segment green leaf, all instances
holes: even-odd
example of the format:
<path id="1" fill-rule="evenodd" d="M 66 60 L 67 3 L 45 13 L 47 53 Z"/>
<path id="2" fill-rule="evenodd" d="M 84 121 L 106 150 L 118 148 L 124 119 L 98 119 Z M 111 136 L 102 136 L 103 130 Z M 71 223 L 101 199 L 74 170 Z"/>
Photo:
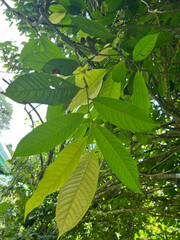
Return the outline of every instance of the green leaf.
<path id="1" fill-rule="evenodd" d="M 143 77 L 139 71 L 138 71 L 135 76 L 133 84 L 133 90 L 132 101 L 136 106 L 140 108 L 147 113 L 149 113 L 150 108 L 151 104 L 149 95 L 145 81 Z"/>
<path id="2" fill-rule="evenodd" d="M 42 203 L 46 196 L 56 191 L 65 184 L 69 177 L 76 168 L 79 162 L 79 160 L 84 150 L 86 144 L 87 138 L 82 138 L 76 140 L 70 144 L 61 152 L 60 153 L 55 160 L 46 170 L 42 179 L 39 183 L 37 188 L 30 199 L 27 201 L 25 209 L 25 214 L 24 219 L 26 219 L 27 215 L 36 207 L 40 205 Z"/>
<path id="3" fill-rule="evenodd" d="M 67 59 L 62 59 L 58 58 L 60 59 L 53 59 L 46 63 L 43 67 L 43 71 L 51 74 L 52 73 L 57 73 L 61 75 L 68 76 L 72 74 L 78 66 L 78 64 L 75 60 Z"/>
<path id="4" fill-rule="evenodd" d="M 13 100 L 17 102 L 23 103 L 24 102 L 34 103 L 38 103 L 54 105 L 58 105 L 66 102 L 70 100 L 76 95 L 80 88 L 59 77 L 58 77 L 43 73 L 33 73 L 29 74 L 23 75 L 19 77 L 16 80 L 10 84 L 6 91 L 5 95 L 9 97 Z"/>
<path id="5" fill-rule="evenodd" d="M 91 35 L 92 36 L 98 37 L 104 40 L 111 39 L 115 37 L 114 35 L 110 33 L 108 29 L 103 25 L 94 21 L 88 19 L 84 17 L 82 17 L 76 16 L 71 18 L 75 25 L 81 29 L 84 32 Z"/>
<path id="6" fill-rule="evenodd" d="M 46 116 L 47 121 L 49 121 L 62 115 L 63 113 L 63 104 L 55 106 L 48 105 Z"/>
<path id="7" fill-rule="evenodd" d="M 140 40 L 137 43 L 134 48 L 133 53 L 133 60 L 136 61 L 140 61 L 144 59 L 150 54 L 154 47 L 156 43 L 157 39 L 159 35 L 159 33 L 151 35 L 148 35 L 144 37 Z"/>
<path id="8" fill-rule="evenodd" d="M 66 13 L 67 12 L 56 12 L 52 14 L 49 16 L 49 21 L 53 24 L 57 24 L 65 17 Z"/>
<path id="9" fill-rule="evenodd" d="M 104 69 L 96 69 L 89 71 L 83 72 L 83 68 L 77 75 L 75 81 L 76 81 L 76 85 L 82 88 L 73 99 L 70 104 L 68 108 L 68 110 L 72 110 L 79 106 L 79 105 L 88 104 L 88 98 L 90 103 L 90 99 L 97 97 L 102 85 L 102 80 L 106 72 L 106 70 Z"/>
<path id="10" fill-rule="evenodd" d="M 94 151 L 90 152 L 82 156 L 78 166 L 72 174 L 69 179 L 64 185 L 61 189 L 59 194 L 58 201 L 56 209 L 56 217 L 57 225 L 59 232 L 59 237 L 64 233 L 68 231 L 74 227 L 82 218 L 88 209 L 94 196 L 96 190 L 98 178 L 99 169 L 98 162 L 95 155 Z"/>
<path id="11" fill-rule="evenodd" d="M 108 12 L 113 12 L 118 8 L 121 3 L 122 0 L 106 0 L 106 2 L 108 6 Z"/>
<path id="12" fill-rule="evenodd" d="M 19 143 L 15 151 L 14 156 L 14 157 L 21 156 L 28 156 L 30 155 L 42 153 L 42 152 L 47 151 L 62 143 L 62 142 L 70 137 L 78 127 L 80 125 L 83 118 L 83 114 L 77 113 L 73 113 L 71 114 L 66 114 L 45 123 L 37 127 L 24 137 Z"/>
<path id="13" fill-rule="evenodd" d="M 21 60 L 22 60 L 24 64 L 37 71 L 40 71 L 47 62 L 52 59 L 61 58 L 65 58 L 62 54 L 60 49 L 57 45 L 53 43 L 49 40 L 42 36 L 40 39 L 36 40 L 31 40 L 26 44 L 21 53 Z"/>
<path id="14" fill-rule="evenodd" d="M 66 10 L 62 5 L 58 4 L 52 4 L 49 8 L 50 11 L 53 12 L 58 13 L 62 13 L 66 11 Z"/>
<path id="15" fill-rule="evenodd" d="M 139 182 L 138 172 L 137 167 L 135 160 L 131 157 L 123 145 L 121 141 L 105 128 L 95 125 L 94 128 L 94 132 L 97 143 L 108 164 L 111 168 L 112 170 L 120 180 L 122 183 L 135 192 L 140 193 L 141 193 Z"/>
<path id="16" fill-rule="evenodd" d="M 114 82 L 121 82 L 122 86 L 124 87 L 126 80 L 126 70 L 127 72 L 126 66 L 124 61 L 121 61 L 121 62 L 117 64 L 113 67 L 112 74 L 112 78 Z"/>
<path id="17" fill-rule="evenodd" d="M 112 74 L 111 72 L 107 74 L 106 77 L 105 81 L 104 81 L 103 85 L 99 94 L 100 97 L 107 97 L 117 99 L 119 99 L 121 91 L 121 87 L 120 83 L 114 82 L 112 79 Z"/>
<path id="18" fill-rule="evenodd" d="M 94 99 L 93 102 L 95 107 L 98 111 L 104 118 L 112 123 L 117 126 L 125 130 L 128 130 L 134 132 L 138 132 L 147 131 L 152 129 L 158 125 L 143 111 L 132 103 L 113 99 L 109 98 L 99 98 L 101 97 Z"/>

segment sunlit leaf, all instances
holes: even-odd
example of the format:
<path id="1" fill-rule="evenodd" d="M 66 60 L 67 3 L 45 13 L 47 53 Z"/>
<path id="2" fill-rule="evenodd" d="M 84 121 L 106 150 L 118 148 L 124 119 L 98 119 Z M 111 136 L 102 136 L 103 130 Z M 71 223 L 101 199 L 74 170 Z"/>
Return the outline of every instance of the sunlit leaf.
<path id="1" fill-rule="evenodd" d="M 150 100 L 150 99 L 146 84 L 144 79 L 140 72 L 138 71 L 135 76 L 134 78 L 133 87 L 133 91 L 132 100 L 135 105 L 140 108 L 147 113 L 149 113 L 150 105 L 151 105 Z"/>
<path id="2" fill-rule="evenodd" d="M 65 17 L 66 13 L 67 12 L 60 12 L 62 13 L 58 12 L 59 13 L 56 12 L 52 14 L 51 14 L 49 18 L 49 21 L 54 24 L 57 24 Z"/>
<path id="3" fill-rule="evenodd" d="M 42 179 L 39 183 L 37 188 L 30 199 L 27 201 L 25 209 L 25 214 L 24 218 L 26 219 L 27 215 L 36 207 L 40 205 L 42 203 L 46 196 L 56 191 L 61 187 L 64 185 L 64 184 L 68 179 L 71 174 L 76 168 L 78 164 L 80 158 L 84 150 L 86 143 L 87 138 L 82 138 L 76 140 L 70 144 L 59 154 L 55 160 L 46 170 Z"/>
<path id="4" fill-rule="evenodd" d="M 124 61 L 121 61 L 121 62 L 117 64 L 113 67 L 112 74 L 112 78 L 114 82 L 121 82 L 122 86 L 126 85 L 125 84 L 126 78 L 126 70 L 127 72 L 126 66 Z"/>
<path id="5" fill-rule="evenodd" d="M 124 184 L 129 188 L 134 191 L 138 193 L 141 193 L 139 182 L 138 172 L 137 167 L 135 160 L 131 157 L 123 145 L 121 141 L 105 128 L 100 127 L 95 125 L 94 128 L 94 132 L 97 142 L 98 145 L 108 164 L 111 168 L 113 171 L 122 182 Z"/>
<path id="6" fill-rule="evenodd" d="M 64 233 L 68 231 L 74 227 L 82 218 L 88 209 L 94 196 L 96 190 L 98 178 L 99 169 L 98 162 L 96 158 L 95 153 L 92 151 L 82 156 L 78 166 L 72 174 L 68 180 L 61 189 L 58 197 L 58 201 L 56 209 L 56 219 L 59 232 L 59 237 Z"/>
<path id="7" fill-rule="evenodd" d="M 97 96 L 101 88 L 102 82 L 102 80 L 106 72 L 106 70 L 104 69 L 96 69 L 89 71 L 81 72 L 78 74 L 77 75 L 75 81 L 76 81 L 76 85 L 85 89 L 81 89 L 73 99 L 70 104 L 68 108 L 68 110 L 72 110 L 79 106 L 80 105 L 87 104 L 89 98 L 89 101 Z"/>
<path id="8" fill-rule="evenodd" d="M 135 46 L 133 52 L 133 60 L 136 61 L 140 61 L 146 58 L 152 51 L 156 43 L 157 39 L 159 35 L 159 33 L 151 35 L 148 35 L 144 37 L 140 40 L 138 42 Z"/>
<path id="9" fill-rule="evenodd" d="M 51 149 L 60 144 L 71 136 L 79 125 L 80 125 L 83 118 L 83 114 L 77 113 L 73 113 L 75 114 L 68 114 L 60 116 L 37 127 L 24 137 L 19 143 L 15 151 L 14 156 L 14 157 L 21 156 L 27 156 L 35 154 L 38 154 Z"/>
<path id="10" fill-rule="evenodd" d="M 98 111 L 105 119 L 109 121 L 115 125 L 120 127 L 120 128 L 134 132 L 138 132 L 147 131 L 152 129 L 158 125 L 142 110 L 133 104 L 129 102 L 122 101 L 109 98 L 99 98 L 101 97 L 94 99 L 93 102 L 95 107 Z"/>
<path id="11" fill-rule="evenodd" d="M 78 87 L 59 77 L 58 77 L 43 73 L 33 73 L 29 74 L 26 74 L 19 77 L 14 81 L 10 84 L 6 91 L 5 95 L 17 102 L 24 103 L 28 102 L 29 103 L 40 103 L 54 105 L 58 105 L 66 102 L 72 99 L 77 93 L 79 89 Z"/>
<path id="12" fill-rule="evenodd" d="M 98 55 L 93 58 L 93 61 L 95 61 L 99 62 L 103 60 L 108 57 L 108 51 L 113 48 L 110 47 L 108 48 L 106 48 L 99 52 L 99 55 Z"/>

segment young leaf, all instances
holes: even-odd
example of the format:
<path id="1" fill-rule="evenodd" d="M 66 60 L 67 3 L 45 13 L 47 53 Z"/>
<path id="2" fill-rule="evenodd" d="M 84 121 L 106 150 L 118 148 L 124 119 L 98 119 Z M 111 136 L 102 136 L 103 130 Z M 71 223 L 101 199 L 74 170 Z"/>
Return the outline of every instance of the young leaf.
<path id="1" fill-rule="evenodd" d="M 151 35 L 148 35 L 144 37 L 140 40 L 137 43 L 134 48 L 133 53 L 133 60 L 136 61 L 140 61 L 144 59 L 150 54 L 154 47 L 156 43 L 159 33 Z"/>
<path id="2" fill-rule="evenodd" d="M 107 97 L 117 99 L 119 99 L 121 91 L 121 87 L 120 83 L 114 82 L 112 79 L 112 74 L 110 71 L 106 76 L 106 78 L 100 91 L 99 96 L 102 97 Z"/>
<path id="3" fill-rule="evenodd" d="M 75 17 L 71 17 L 72 20 L 74 24 L 78 27 L 84 32 L 90 34 L 92 36 L 98 37 L 104 40 L 111 39 L 115 37 L 114 35 L 110 33 L 108 29 L 103 25 L 94 21 L 88 19 L 84 17 L 81 17 L 77 16 Z"/>
<path id="4" fill-rule="evenodd" d="M 150 105 L 151 105 L 150 100 L 149 94 L 143 77 L 139 71 L 135 74 L 133 85 L 133 90 L 132 101 L 136 106 L 140 108 L 147 113 L 149 113 Z"/>
<path id="5" fill-rule="evenodd" d="M 67 12 L 60 12 L 62 13 L 57 12 L 59 13 L 54 13 L 50 15 L 49 20 L 51 23 L 56 24 L 57 24 L 65 17 L 66 13 Z"/>
<path id="6" fill-rule="evenodd" d="M 129 154 L 123 145 L 121 141 L 105 128 L 95 125 L 94 128 L 94 132 L 97 143 L 108 164 L 116 175 L 122 182 L 122 183 L 135 192 L 140 193 L 141 193 L 139 182 L 138 172 L 136 163 L 132 157 Z"/>
<path id="7" fill-rule="evenodd" d="M 49 121 L 37 127 L 24 137 L 19 143 L 15 151 L 14 156 L 14 157 L 21 156 L 27 156 L 35 154 L 38 154 L 51 149 L 60 144 L 71 136 L 79 125 L 80 125 L 83 118 L 83 114 L 77 113 L 71 114 L 63 115 Z"/>
<path id="8" fill-rule="evenodd" d="M 76 95 L 80 88 L 59 77 L 58 77 L 43 73 L 33 73 L 29 74 L 26 74 L 19 77 L 13 82 L 10 84 L 6 91 L 5 95 L 17 102 L 24 103 L 22 102 L 39 103 L 53 105 L 58 105 L 66 102 L 70 100 Z"/>
<path id="9" fill-rule="evenodd" d="M 96 97 L 98 94 L 100 90 L 102 84 L 102 80 L 106 72 L 106 70 L 104 69 L 95 69 L 93 70 L 84 72 L 86 73 L 80 72 L 76 77 L 76 85 L 85 89 L 81 89 L 73 99 L 70 104 L 68 108 L 68 110 L 72 110 L 79 106 L 80 105 L 86 104 L 88 103 L 88 99 L 92 99 Z"/>
<path id="10" fill-rule="evenodd" d="M 82 218 L 88 209 L 94 196 L 96 190 L 98 178 L 99 169 L 98 162 L 96 158 L 95 153 L 92 151 L 82 156 L 78 166 L 72 174 L 69 179 L 64 185 L 61 189 L 59 194 L 58 201 L 56 209 L 56 217 L 57 225 L 59 232 L 59 237 L 64 233 L 68 231 L 74 227 Z"/>
<path id="11" fill-rule="evenodd" d="M 86 144 L 87 138 L 82 138 L 76 140 L 70 144 L 59 154 L 55 160 L 46 170 L 42 179 L 39 183 L 37 188 L 29 200 L 27 201 L 25 209 L 25 214 L 24 218 L 26 219 L 26 217 L 34 208 L 38 206 L 42 203 L 46 196 L 56 191 L 61 187 L 62 187 L 72 173 L 76 168 L 78 164 L 80 158 L 84 150 Z"/>
<path id="12" fill-rule="evenodd" d="M 158 125 L 142 110 L 133 104 L 129 102 L 122 101 L 109 98 L 99 98 L 101 97 L 94 99 L 93 102 L 95 107 L 98 111 L 104 118 L 112 123 L 117 126 L 125 130 L 131 131 L 134 132 L 138 132 L 147 131 L 152 129 Z"/>

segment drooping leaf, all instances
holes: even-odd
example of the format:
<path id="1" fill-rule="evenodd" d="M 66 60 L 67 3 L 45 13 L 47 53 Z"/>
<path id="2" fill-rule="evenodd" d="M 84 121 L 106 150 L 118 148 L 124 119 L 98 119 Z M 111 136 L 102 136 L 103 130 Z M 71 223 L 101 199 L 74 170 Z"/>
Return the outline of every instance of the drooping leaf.
<path id="1" fill-rule="evenodd" d="M 27 215 L 36 207 L 40 205 L 42 203 L 46 196 L 56 191 L 61 187 L 62 187 L 72 173 L 76 168 L 78 164 L 80 158 L 84 150 L 86 143 L 87 139 L 86 138 L 82 138 L 76 140 L 70 144 L 59 154 L 55 160 L 46 170 L 42 179 L 39 183 L 37 188 L 29 200 L 27 201 L 25 209 L 25 214 L 24 218 L 26 219 Z"/>
<path id="2" fill-rule="evenodd" d="M 14 157 L 21 156 L 27 156 L 35 154 L 38 154 L 51 149 L 60 144 L 71 136 L 79 125 L 80 125 L 83 118 L 83 114 L 77 113 L 71 113 L 73 114 L 68 114 L 60 116 L 57 118 L 51 120 L 37 127 L 24 137 L 18 144 L 14 154 Z"/>
<path id="3" fill-rule="evenodd" d="M 159 35 L 159 33 L 151 35 L 148 35 L 144 37 L 140 40 L 137 43 L 134 48 L 133 53 L 133 60 L 136 61 L 140 61 L 146 58 L 152 51 L 156 43 L 157 39 Z"/>
<path id="4" fill-rule="evenodd" d="M 141 193 L 139 182 L 138 172 L 137 167 L 135 160 L 131 157 L 123 145 L 121 141 L 105 128 L 95 125 L 94 128 L 94 132 L 97 143 L 108 164 L 116 175 L 120 180 L 125 185 L 132 190 L 138 193 Z"/>
<path id="5" fill-rule="evenodd" d="M 112 78 L 114 82 L 121 82 L 122 86 L 124 87 L 126 79 L 126 70 L 127 72 L 126 66 L 124 61 L 121 61 L 121 62 L 117 64 L 113 67 L 112 74 Z"/>
<path id="6" fill-rule="evenodd" d="M 52 73 L 57 73 L 61 75 L 68 76 L 72 74 L 78 66 L 78 64 L 75 60 L 67 59 L 62 59 L 58 58 L 60 59 L 53 59 L 46 63 L 43 67 L 43 71 L 51 74 Z"/>
<path id="7" fill-rule="evenodd" d="M 146 84 L 144 79 L 140 72 L 138 71 L 135 76 L 134 78 L 133 87 L 133 91 L 132 100 L 135 105 L 140 108 L 147 113 L 149 113 L 150 105 L 151 105 L 150 100 L 150 99 Z"/>
<path id="8" fill-rule="evenodd" d="M 52 14 L 51 14 L 49 18 L 49 21 L 54 24 L 57 24 L 65 17 L 66 13 L 67 12 L 56 12 Z"/>
<path id="9" fill-rule="evenodd" d="M 58 77 L 43 73 L 33 73 L 29 74 L 23 75 L 19 77 L 16 80 L 10 84 L 6 91 L 5 95 L 17 102 L 23 103 L 24 102 L 34 103 L 38 103 L 54 105 L 58 105 L 66 102 L 70 100 L 76 95 L 79 90 L 79 88 L 78 87 L 59 77 Z"/>
<path id="10" fill-rule="evenodd" d="M 21 59 L 24 64 L 37 71 L 40 71 L 46 63 L 52 59 L 61 58 L 65 58 L 62 54 L 60 49 L 57 45 L 53 43 L 45 37 L 41 36 L 40 39 L 36 40 L 30 40 L 24 47 L 21 53 Z"/>
<path id="11" fill-rule="evenodd" d="M 104 40 L 111 39 L 115 36 L 109 32 L 109 30 L 103 25 L 94 21 L 92 21 L 84 17 L 82 17 L 76 16 L 71 18 L 73 23 L 78 27 L 84 32 L 90 34 L 92 36 L 98 37 Z"/>
<path id="12" fill-rule="evenodd" d="M 95 107 L 102 116 L 107 120 L 119 127 L 125 130 L 128 130 L 134 132 L 138 132 L 147 131 L 152 129 L 158 125 L 142 110 L 133 104 L 129 102 L 122 101 L 109 98 L 99 98 L 101 97 L 94 99 L 93 102 Z"/>
<path id="13" fill-rule="evenodd" d="M 100 91 L 99 96 L 102 97 L 107 97 L 117 99 L 119 99 L 121 91 L 121 87 L 120 83 L 114 82 L 112 79 L 112 74 L 111 72 L 106 75 L 106 78 Z"/>
<path id="14" fill-rule="evenodd" d="M 83 71 L 78 74 L 77 75 L 75 79 L 76 83 L 76 85 L 82 88 L 73 99 L 70 104 L 68 108 L 68 110 L 72 110 L 79 106 L 80 105 L 87 104 L 88 102 L 88 98 L 91 99 L 95 98 L 98 94 L 100 90 L 102 84 L 102 80 L 106 72 L 106 70 L 104 69 L 93 69 L 95 70 L 87 71 Z"/>
<path id="15" fill-rule="evenodd" d="M 57 225 L 59 232 L 59 237 L 64 233 L 68 231 L 74 227 L 82 218 L 88 209 L 94 196 L 96 190 L 98 178 L 99 169 L 98 162 L 95 155 L 94 151 L 84 154 L 81 158 L 78 166 L 72 174 L 69 179 L 64 185 L 61 189 L 58 197 L 58 201 L 56 209 L 56 217 Z"/>

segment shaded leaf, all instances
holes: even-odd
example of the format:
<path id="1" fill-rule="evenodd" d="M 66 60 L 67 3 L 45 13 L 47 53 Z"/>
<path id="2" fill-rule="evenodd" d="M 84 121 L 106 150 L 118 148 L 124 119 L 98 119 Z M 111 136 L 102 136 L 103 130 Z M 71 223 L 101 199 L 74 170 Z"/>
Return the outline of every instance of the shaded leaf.
<path id="1" fill-rule="evenodd" d="M 117 64 L 113 67 L 112 74 L 112 78 L 114 82 L 121 82 L 122 86 L 124 87 L 126 80 L 126 70 L 127 72 L 126 66 L 124 61 L 121 61 L 121 62 Z"/>
<path id="2" fill-rule="evenodd" d="M 80 160 L 79 164 L 75 171 L 72 174 L 69 179 L 64 185 L 61 189 L 58 197 L 58 201 L 56 209 L 56 216 L 57 226 L 59 230 L 59 237 L 64 233 L 68 231 L 74 227 L 82 218 L 88 209 L 94 196 L 96 190 L 98 178 L 99 169 L 98 162 L 95 155 L 94 151 L 88 153 L 83 155 Z"/>
<path id="3" fill-rule="evenodd" d="M 16 80 L 10 84 L 6 91 L 5 95 L 17 102 L 23 103 L 24 102 L 34 103 L 38 103 L 54 105 L 58 105 L 66 102 L 70 100 L 76 95 L 79 90 L 79 88 L 78 87 L 59 77 L 58 77 L 43 73 L 33 73 L 29 74 L 23 75 L 19 77 Z"/>
<path id="4" fill-rule="evenodd" d="M 67 59 L 57 58 L 59 59 L 53 59 L 46 63 L 43 67 L 43 71 L 51 74 L 52 73 L 57 73 L 61 75 L 68 76 L 72 74 L 78 66 L 78 64 L 75 60 Z"/>
<path id="5" fill-rule="evenodd" d="M 121 141 L 105 128 L 95 125 L 94 128 L 94 132 L 97 143 L 108 164 L 111 168 L 112 170 L 120 180 L 125 185 L 132 190 L 138 193 L 141 193 L 139 182 L 138 172 L 137 167 L 135 160 L 131 157 L 123 145 Z"/>
<path id="6" fill-rule="evenodd" d="M 108 48 L 106 48 L 99 52 L 100 53 L 91 60 L 96 61 L 98 62 L 103 60 L 108 57 L 108 52 L 108 51 L 113 48 L 110 47 Z M 107 56 L 103 56 L 106 55 L 107 55 Z"/>
<path id="7" fill-rule="evenodd" d="M 157 39 L 159 35 L 159 33 L 151 35 L 148 35 L 139 40 L 137 44 L 135 46 L 133 52 L 133 60 L 136 61 L 140 61 L 144 59 L 150 54 L 154 47 L 156 43 Z"/>
<path id="8" fill-rule="evenodd" d="M 87 138 L 82 138 L 76 140 L 70 144 L 59 154 L 55 160 L 46 170 L 42 179 L 39 183 L 37 188 L 30 199 L 27 201 L 25 209 L 25 214 L 24 218 L 26 219 L 27 215 L 36 207 L 40 205 L 42 203 L 46 196 L 56 191 L 61 187 L 62 187 L 72 173 L 76 168 L 78 164 L 80 158 L 84 150 L 86 143 Z"/>
<path id="9" fill-rule="evenodd" d="M 71 18 L 75 25 L 80 28 L 83 32 L 90 34 L 92 36 L 98 37 L 105 40 L 114 38 L 115 36 L 109 32 L 109 30 L 103 25 L 94 21 L 92 21 L 84 17 L 82 17 L 76 16 Z"/>
<path id="10" fill-rule="evenodd" d="M 48 122 L 49 121 L 62 115 L 63 113 L 63 104 L 55 106 L 48 105 L 46 116 Z"/>
<path id="11" fill-rule="evenodd" d="M 147 113 L 149 113 L 151 102 L 150 104 L 150 99 L 146 84 L 144 79 L 140 72 L 138 71 L 135 76 L 133 84 L 133 91 L 132 100 L 135 105 L 140 108 Z"/>
<path id="12" fill-rule="evenodd" d="M 69 114 L 60 116 L 37 127 L 24 137 L 18 144 L 14 154 L 14 157 L 21 156 L 27 156 L 35 154 L 38 154 L 51 149 L 60 144 L 71 136 L 79 125 L 80 125 L 83 118 L 83 114 L 77 113 L 72 113 L 74 114 Z"/>
<path id="13" fill-rule="evenodd" d="M 21 59 L 24 64 L 37 71 L 40 71 L 47 62 L 52 59 L 59 58 L 65 58 L 62 54 L 60 48 L 55 44 L 46 38 L 42 36 L 37 40 L 30 40 L 24 47 L 21 53 Z"/>
<path id="14" fill-rule="evenodd" d="M 93 102 L 95 107 L 98 111 L 104 118 L 120 128 L 134 132 L 138 132 L 151 130 L 152 129 L 158 125 L 143 111 L 130 102 L 126 102 L 109 98 L 99 98 L 101 97 L 94 99 Z"/>

